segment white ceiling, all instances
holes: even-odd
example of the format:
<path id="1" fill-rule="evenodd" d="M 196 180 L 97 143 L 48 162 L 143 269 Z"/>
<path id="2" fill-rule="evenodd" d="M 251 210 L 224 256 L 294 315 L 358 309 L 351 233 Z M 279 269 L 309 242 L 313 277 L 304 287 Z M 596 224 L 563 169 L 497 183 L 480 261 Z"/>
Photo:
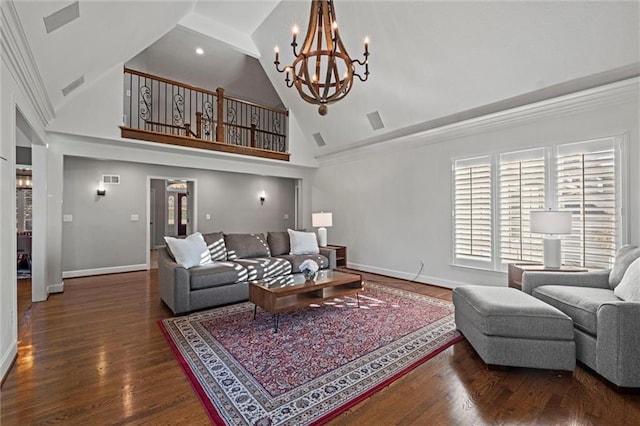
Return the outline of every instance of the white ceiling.
<path id="1" fill-rule="evenodd" d="M 286 89 L 282 75 L 273 70 L 273 46 L 280 45 L 282 63 L 291 62 L 289 28 L 296 22 L 305 34 L 310 1 L 121 1 L 80 0 L 80 18 L 47 35 L 42 18 L 72 2 L 14 1 L 33 54 L 55 110 L 66 102 L 60 90 L 83 74 L 86 87 L 108 69 L 136 57 L 137 61 L 176 79 L 213 88 L 224 84 L 253 93 L 253 99 L 277 95 L 291 109 L 313 148 L 312 134 L 320 131 L 328 146 L 315 151 L 320 155 L 372 143 L 413 131 L 562 93 L 640 74 L 640 2 L 553 1 L 549 2 L 367 1 L 334 0 L 343 41 L 351 57 L 361 57 L 363 37 L 371 37 L 370 78 L 366 83 L 356 82 L 350 94 L 342 101 L 329 106 L 329 115 L 320 118 L 316 107 L 301 100 L 294 89 Z M 241 56 L 233 48 L 257 57 L 273 87 L 261 91 L 254 81 L 232 79 L 240 67 L 257 67 L 256 59 Z M 386 128 L 372 131 L 365 114 L 378 110 Z M 212 73 L 203 73 L 203 62 L 216 57 L 215 73 L 223 83 L 209 84 Z M 192 54 L 196 43 L 216 55 L 200 57 Z"/>

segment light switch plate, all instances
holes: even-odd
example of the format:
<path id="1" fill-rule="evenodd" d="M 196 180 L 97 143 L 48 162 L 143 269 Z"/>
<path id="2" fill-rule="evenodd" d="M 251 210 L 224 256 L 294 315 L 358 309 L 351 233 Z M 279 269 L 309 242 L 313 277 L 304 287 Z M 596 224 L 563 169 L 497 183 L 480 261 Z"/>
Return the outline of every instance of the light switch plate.
<path id="1" fill-rule="evenodd" d="M 284 219 L 287 220 L 289 219 L 289 215 L 288 214 L 284 214 Z"/>
<path id="2" fill-rule="evenodd" d="M 131 217 L 131 221 L 137 222 L 138 220 L 139 222 L 139 215 L 137 214 L 132 214 Z"/>
<path id="3" fill-rule="evenodd" d="M 210 214 L 206 214 L 205 217 L 206 220 L 210 220 L 211 219 L 211 215 Z"/>
<path id="4" fill-rule="evenodd" d="M 63 215 L 63 222 L 72 222 L 73 218 L 71 214 L 67 214 Z"/>

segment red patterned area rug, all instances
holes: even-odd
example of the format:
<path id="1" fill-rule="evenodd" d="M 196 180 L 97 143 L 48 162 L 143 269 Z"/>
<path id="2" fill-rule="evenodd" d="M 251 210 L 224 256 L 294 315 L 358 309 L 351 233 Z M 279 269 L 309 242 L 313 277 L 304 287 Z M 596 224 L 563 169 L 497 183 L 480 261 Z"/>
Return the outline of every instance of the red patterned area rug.
<path id="1" fill-rule="evenodd" d="M 321 424 L 348 409 L 462 338 L 455 328 L 453 304 L 449 302 L 367 282 L 365 289 L 360 295 L 360 308 L 354 298 L 335 299 L 324 304 L 281 314 L 278 333 L 274 334 L 272 315 L 258 308 L 258 317 L 253 320 L 253 304 L 248 302 L 159 321 L 159 325 L 212 420 L 216 424 L 242 425 Z"/>

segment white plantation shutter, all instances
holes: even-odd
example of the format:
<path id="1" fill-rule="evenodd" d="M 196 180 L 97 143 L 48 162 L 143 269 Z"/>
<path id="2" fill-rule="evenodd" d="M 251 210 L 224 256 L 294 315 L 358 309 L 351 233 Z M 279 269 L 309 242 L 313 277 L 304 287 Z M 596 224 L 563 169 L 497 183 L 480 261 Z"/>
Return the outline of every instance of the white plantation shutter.
<path id="1" fill-rule="evenodd" d="M 492 262 L 492 232 L 491 225 L 492 217 L 491 204 L 491 164 L 489 157 L 454 161 L 454 197 L 455 201 L 454 222 L 455 246 L 454 253 L 456 262 L 468 260 L 466 261 Z"/>
<path id="2" fill-rule="evenodd" d="M 575 265 L 591 268 L 607 268 L 612 265 L 615 254 L 619 222 L 619 185 L 616 170 L 616 149 L 613 138 L 604 140 L 559 146 L 557 158 L 557 185 L 558 209 L 572 211 L 572 234 L 563 236 L 562 249 L 564 264 Z"/>
<path id="3" fill-rule="evenodd" d="M 500 223 L 499 228 L 500 256 L 501 262 L 525 261 L 542 262 L 542 235 L 529 233 L 530 226 L 529 213 L 533 210 L 543 210 L 545 206 L 545 161 L 543 148 L 534 150 L 500 155 L 499 176 L 499 193 Z"/>

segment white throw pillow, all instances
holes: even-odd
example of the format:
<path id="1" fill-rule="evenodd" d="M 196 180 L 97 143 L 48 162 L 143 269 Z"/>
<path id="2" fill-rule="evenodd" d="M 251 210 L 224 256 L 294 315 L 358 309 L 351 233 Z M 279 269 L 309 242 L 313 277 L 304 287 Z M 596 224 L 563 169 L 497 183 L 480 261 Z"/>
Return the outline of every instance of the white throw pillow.
<path id="1" fill-rule="evenodd" d="M 631 263 L 625 272 L 619 284 L 614 288 L 614 294 L 619 298 L 626 301 L 640 302 L 640 258 L 638 258 Z"/>
<path id="2" fill-rule="evenodd" d="M 304 232 L 296 231 L 288 229 L 290 240 L 290 255 L 309 254 L 319 254 L 319 249 L 317 241 L 316 234 L 312 232 Z"/>
<path id="3" fill-rule="evenodd" d="M 201 233 L 197 232 L 183 239 L 164 236 L 164 238 L 177 263 L 187 269 L 212 262 L 211 256 L 207 246 Z"/>

